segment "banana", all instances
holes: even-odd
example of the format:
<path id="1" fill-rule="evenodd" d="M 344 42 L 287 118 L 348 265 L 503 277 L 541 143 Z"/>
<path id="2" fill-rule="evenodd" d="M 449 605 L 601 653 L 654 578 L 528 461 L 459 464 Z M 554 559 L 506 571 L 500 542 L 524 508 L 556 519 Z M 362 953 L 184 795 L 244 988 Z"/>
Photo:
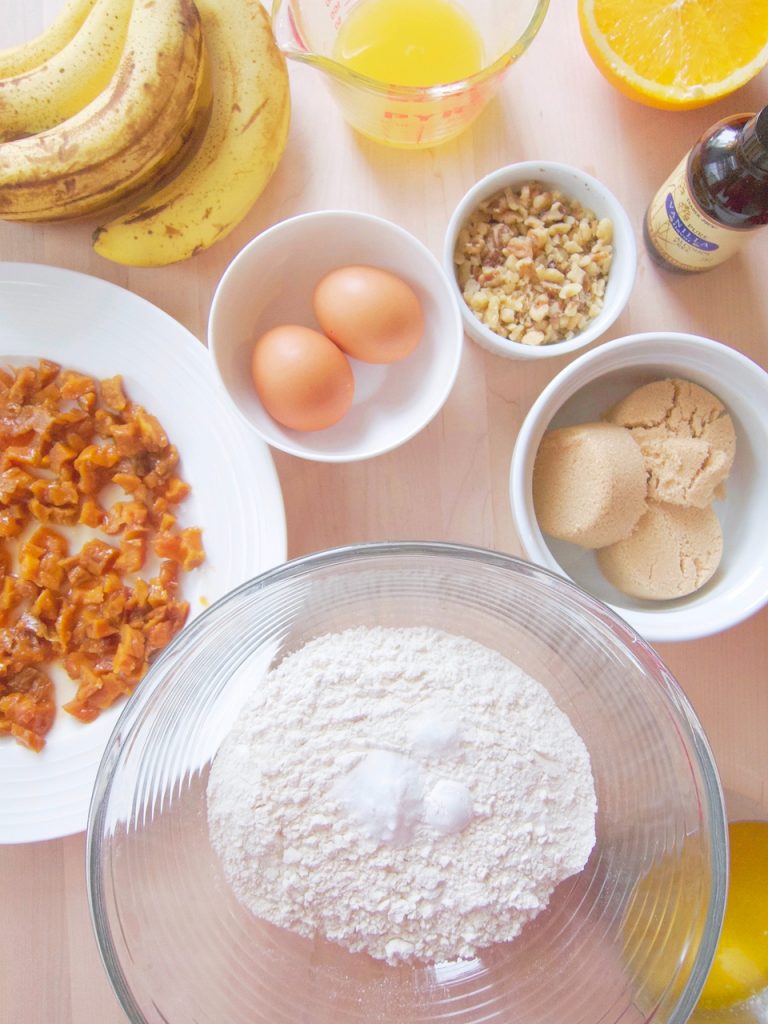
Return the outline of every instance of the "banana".
<path id="1" fill-rule="evenodd" d="M 83 24 L 96 0 L 68 0 L 55 19 L 41 34 L 30 40 L 9 48 L 0 50 L 0 77 L 8 77 L 26 73 L 56 55 L 74 36 Z"/>
<path id="2" fill-rule="evenodd" d="M 124 46 L 133 0 L 96 0 L 95 5 L 80 29 L 60 52 L 32 70 L 16 76 L 0 79 L 0 142 L 37 133 L 62 122 L 82 109 L 106 88 L 117 67 Z"/>
<path id="3" fill-rule="evenodd" d="M 0 219 L 33 221 L 56 220 L 86 216 L 111 205 L 140 186 L 172 158 L 183 144 L 197 112 L 197 99 L 203 75 L 204 53 L 200 19 L 193 0 L 135 0 L 123 54 L 107 89 L 81 111 L 55 127 L 29 137 L 0 144 Z"/>
<path id="4" fill-rule="evenodd" d="M 95 230 L 94 251 L 115 262 L 135 266 L 160 266 L 183 260 L 226 236 L 243 219 L 265 187 L 283 153 L 286 143 L 290 113 L 289 83 L 284 58 L 275 44 L 268 17 L 259 0 L 197 0 L 213 81 L 213 104 L 209 124 L 198 150 L 170 182 L 148 198 Z"/>

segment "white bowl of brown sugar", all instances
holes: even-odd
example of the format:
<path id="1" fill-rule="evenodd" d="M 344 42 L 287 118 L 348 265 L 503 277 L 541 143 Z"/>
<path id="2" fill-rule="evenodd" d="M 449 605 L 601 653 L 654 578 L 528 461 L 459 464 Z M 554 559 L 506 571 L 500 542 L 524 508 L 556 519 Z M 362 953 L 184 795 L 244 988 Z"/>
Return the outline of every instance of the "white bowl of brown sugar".
<path id="1" fill-rule="evenodd" d="M 765 518 L 768 495 L 768 467 L 763 456 L 768 446 L 768 373 L 740 352 L 716 341 L 694 335 L 658 332 L 616 339 L 580 356 L 552 379 L 531 408 L 519 432 L 511 461 L 510 496 L 517 533 L 527 558 L 570 579 L 615 610 L 650 642 L 684 641 L 717 633 L 751 616 L 768 602 Z"/>
<path id="2" fill-rule="evenodd" d="M 557 162 L 529 161 L 503 167 L 482 178 L 461 199 L 448 223 L 442 261 L 459 299 L 465 332 L 478 344 L 497 355 L 520 359 L 539 359 L 565 355 L 587 346 L 606 332 L 624 310 L 634 283 L 637 259 L 633 228 L 620 202 L 604 184 L 578 168 Z"/>

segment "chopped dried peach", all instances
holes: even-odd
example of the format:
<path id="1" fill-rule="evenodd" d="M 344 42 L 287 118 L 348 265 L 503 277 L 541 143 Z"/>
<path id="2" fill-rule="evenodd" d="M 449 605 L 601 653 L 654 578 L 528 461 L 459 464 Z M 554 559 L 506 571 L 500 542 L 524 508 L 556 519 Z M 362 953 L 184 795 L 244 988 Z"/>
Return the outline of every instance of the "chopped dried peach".
<path id="1" fill-rule="evenodd" d="M 82 524 L 94 528 L 100 528 L 106 518 L 107 513 L 105 511 L 93 497 L 86 497 L 81 507 L 78 521 Z"/>
<path id="2" fill-rule="evenodd" d="M 35 481 L 35 477 L 20 468 L 11 466 L 0 474 L 0 500 L 7 505 L 15 501 L 26 498 L 30 491 L 30 487 Z"/>
<path id="3" fill-rule="evenodd" d="M 173 477 L 168 481 L 168 485 L 165 489 L 164 496 L 170 504 L 174 504 L 178 503 L 186 498 L 190 492 L 190 488 L 188 484 L 177 477 Z"/>
<path id="4" fill-rule="evenodd" d="M 127 400 L 123 388 L 122 377 L 118 375 L 102 381 L 101 386 L 102 399 L 105 405 L 108 408 L 116 412 L 123 412 L 127 406 Z"/>
<path id="5" fill-rule="evenodd" d="M 138 685 L 153 653 L 166 645 L 184 626 L 190 606 L 177 598 L 180 571 L 199 565 L 204 556 L 199 528 L 179 529 L 170 507 L 182 502 L 190 488 L 177 474 L 179 456 L 156 417 L 126 398 L 120 376 L 102 382 L 42 359 L 37 367 L 0 370 L 0 731 L 35 750 L 41 749 L 55 713 L 54 687 L 41 666 L 59 657 L 78 690 L 63 709 L 86 723 Z M 67 537 L 52 526 L 78 524 L 115 536 L 116 544 L 93 538 L 69 556 Z M 162 559 L 157 575 L 148 581 L 139 575 L 154 539 Z M 20 536 L 35 518 L 41 525 L 18 548 L 15 561 L 2 539 Z M 130 500 L 103 507 L 102 490 L 112 484 L 121 487 Z"/>

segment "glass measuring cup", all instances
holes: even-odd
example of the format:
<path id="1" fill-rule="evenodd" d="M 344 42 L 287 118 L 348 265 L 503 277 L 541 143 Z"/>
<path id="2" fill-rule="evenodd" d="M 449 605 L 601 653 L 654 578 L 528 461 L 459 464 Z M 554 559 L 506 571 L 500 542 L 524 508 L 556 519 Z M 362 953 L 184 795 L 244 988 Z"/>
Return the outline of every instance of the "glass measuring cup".
<path id="1" fill-rule="evenodd" d="M 507 69 L 526 49 L 540 28 L 550 0 L 468 0 L 464 12 L 471 20 L 482 42 L 484 60 L 481 70 L 462 80 L 424 87 L 396 85 L 378 81 L 352 70 L 334 58 L 334 48 L 340 27 L 360 0 L 273 0 L 272 25 L 278 45 L 286 57 L 305 63 L 323 72 L 343 115 L 353 128 L 368 138 L 400 148 L 417 148 L 438 145 L 458 135 L 478 116 L 497 89 Z"/>

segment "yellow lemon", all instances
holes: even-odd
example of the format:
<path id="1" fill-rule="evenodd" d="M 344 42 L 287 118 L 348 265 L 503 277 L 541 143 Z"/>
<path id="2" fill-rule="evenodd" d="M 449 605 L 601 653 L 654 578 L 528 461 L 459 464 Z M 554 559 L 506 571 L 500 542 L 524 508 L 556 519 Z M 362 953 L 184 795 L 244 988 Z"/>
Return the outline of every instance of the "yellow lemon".
<path id="1" fill-rule="evenodd" d="M 724 97 L 750 80 L 768 63 L 768 3 L 756 0 L 578 0 L 579 22 L 584 43 L 598 70 L 625 95 L 645 104 L 666 109 L 686 109 L 702 106 Z"/>
<path id="2" fill-rule="evenodd" d="M 729 824 L 730 857 L 729 886 L 723 927 L 711 970 L 703 989 L 699 1004 L 702 1009 L 724 1008 L 742 1002 L 768 986 L 768 821 L 738 821 Z"/>
<path id="3" fill-rule="evenodd" d="M 677 1002 L 687 981 L 696 958 L 705 925 L 708 902 L 708 866 L 706 844 L 701 834 L 693 834 L 684 838 L 681 844 L 657 859 L 638 880 L 634 888 L 622 922 L 624 959 L 634 986 L 633 998 L 639 1008 L 651 1018 L 659 1013 L 662 1020 Z"/>

